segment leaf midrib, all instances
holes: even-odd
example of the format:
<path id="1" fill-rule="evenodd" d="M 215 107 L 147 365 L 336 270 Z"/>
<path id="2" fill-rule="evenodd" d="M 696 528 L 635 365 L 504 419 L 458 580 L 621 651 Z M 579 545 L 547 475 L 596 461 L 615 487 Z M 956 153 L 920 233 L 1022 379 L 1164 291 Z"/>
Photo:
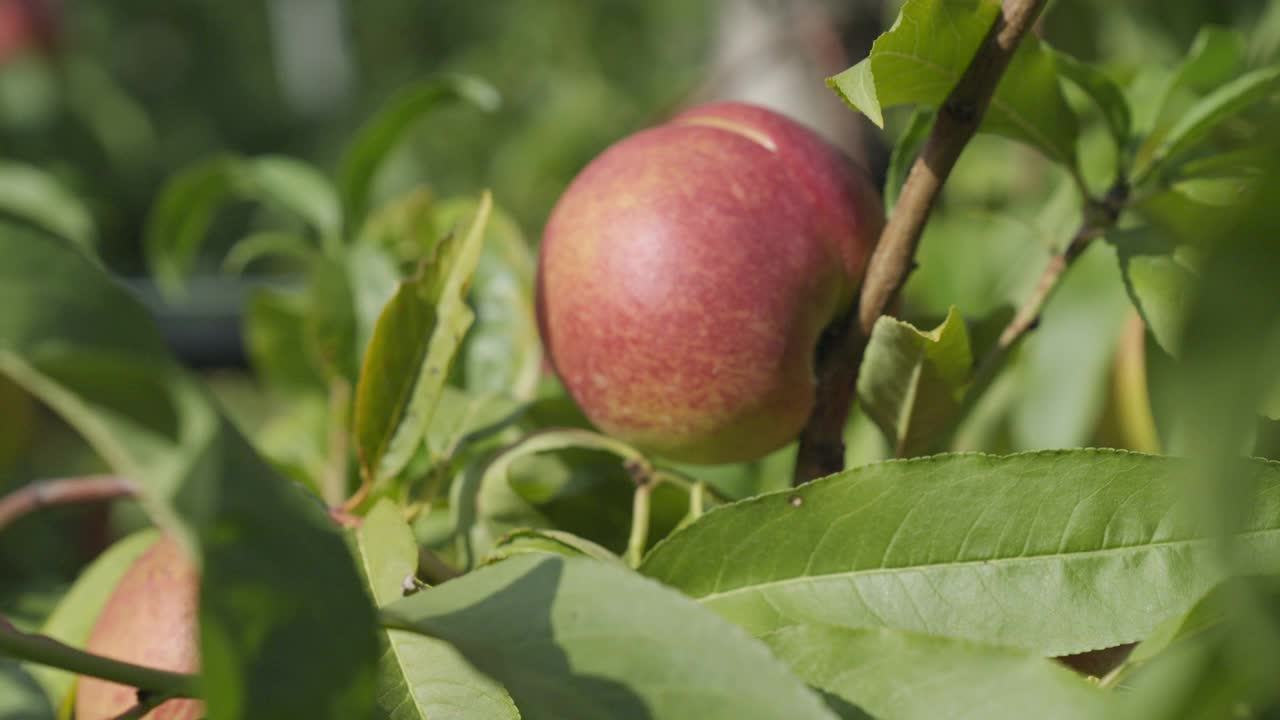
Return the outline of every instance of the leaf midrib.
<path id="1" fill-rule="evenodd" d="M 1043 562 L 1056 558 L 1067 560 L 1161 549 L 1171 547 L 1212 542 L 1213 538 L 1200 537 L 1190 539 L 1174 540 L 1085 551 L 960 561 L 945 563 L 872 568 L 817 575 L 803 575 L 733 588 L 729 590 L 693 597 L 702 603 L 745 593 L 821 579 L 845 578 L 906 572 L 923 572 L 982 565 L 1014 565 L 1024 563 Z M 1235 534 L 1232 539 L 1250 539 L 1257 536 L 1272 534 L 1280 535 L 1280 528 L 1266 528 Z"/>

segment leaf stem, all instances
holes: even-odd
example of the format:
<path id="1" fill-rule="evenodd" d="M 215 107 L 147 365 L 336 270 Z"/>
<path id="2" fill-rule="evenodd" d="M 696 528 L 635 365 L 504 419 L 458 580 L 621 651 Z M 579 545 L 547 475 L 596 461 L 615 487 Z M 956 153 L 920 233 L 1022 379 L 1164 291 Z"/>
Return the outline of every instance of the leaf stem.
<path id="1" fill-rule="evenodd" d="M 334 378 L 329 385 L 329 400 L 328 455 L 320 485 L 323 498 L 328 505 L 335 506 L 342 504 L 347 492 L 347 473 L 349 449 L 349 415 L 351 396 L 351 384 L 344 378 Z"/>
<path id="2" fill-rule="evenodd" d="M 58 668 L 72 673 L 100 678 L 112 682 L 142 689 L 154 694 L 169 697 L 198 698 L 199 678 L 194 675 L 158 670 L 115 660 L 76 649 L 46 636 L 19 631 L 0 617 L 0 653 L 17 659 Z"/>
<path id="3" fill-rule="evenodd" d="M 107 501 L 122 498 L 136 497 L 140 490 L 136 483 L 125 478 L 111 475 L 92 475 L 90 476 L 48 479 L 32 482 L 0 499 L 0 531 L 22 517 L 39 509 L 55 505 Z"/>
<path id="4" fill-rule="evenodd" d="M 634 568 L 639 566 L 648 542 L 651 508 L 651 493 L 655 484 L 651 482 L 638 483 L 633 496 L 631 527 L 629 539 L 625 554 L 625 558 L 629 566 Z"/>
<path id="5" fill-rule="evenodd" d="M 915 263 L 914 257 L 926 222 L 946 180 L 966 145 L 976 132 L 997 85 L 1019 45 L 1045 5 L 1047 0 L 1007 0 L 967 68 L 940 108 L 931 133 L 910 172 L 869 263 L 859 298 L 851 316 L 839 325 L 831 348 L 820 360 L 815 408 L 802 434 L 793 479 L 795 485 L 844 469 L 843 432 L 853 401 L 857 375 L 871 330 L 876 320 L 892 308 Z"/>

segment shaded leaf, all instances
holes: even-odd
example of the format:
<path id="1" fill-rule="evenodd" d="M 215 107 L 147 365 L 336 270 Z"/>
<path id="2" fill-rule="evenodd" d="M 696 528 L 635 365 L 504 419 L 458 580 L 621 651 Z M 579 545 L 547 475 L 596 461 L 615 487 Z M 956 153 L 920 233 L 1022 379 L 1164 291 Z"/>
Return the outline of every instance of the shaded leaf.
<path id="1" fill-rule="evenodd" d="M 55 716 L 54 710 L 31 673 L 34 668 L 28 668 L 6 657 L 0 657 L 0 720 L 53 720 Z"/>
<path id="2" fill-rule="evenodd" d="M 426 264 L 417 277 L 401 283 L 379 318 L 361 369 L 356 392 L 354 434 L 364 476 L 379 482 L 400 472 L 422 442 L 456 353 L 475 316 L 464 300 L 479 258 L 491 204 L 490 195 L 486 192 L 467 232 L 442 243 L 433 262 Z"/>
<path id="3" fill-rule="evenodd" d="M 931 720 L 944 711 L 947 718 L 999 719 L 1097 717 L 1106 706 L 1107 695 L 1067 669 L 1047 659 L 1016 650 L 951 639 L 883 629 L 853 629 L 820 625 L 799 625 L 769 633 L 761 639 L 807 683 L 846 700 L 882 720 Z"/>
<path id="4" fill-rule="evenodd" d="M 1223 27 L 1205 26 L 1199 30 L 1182 62 L 1171 70 L 1156 66 L 1143 69 L 1149 79 L 1135 84 L 1130 93 L 1131 105 L 1134 112 L 1134 130 L 1141 134 L 1158 132 L 1180 92 L 1204 93 L 1226 83 L 1244 71 L 1246 45 L 1238 32 Z"/>
<path id="5" fill-rule="evenodd" d="M 928 450 L 939 432 L 948 427 L 958 412 L 974 361 L 964 320 L 953 305 L 942 324 L 932 331 L 922 332 L 910 324 L 887 316 L 881 317 L 874 326 L 858 378 L 858 397 L 864 410 L 880 428 L 897 456 L 911 456 Z"/>
<path id="6" fill-rule="evenodd" d="M 383 652 L 379 662 L 377 700 L 384 717 L 394 720 L 431 719 L 442 717 L 479 720 L 517 718 L 519 714 L 504 690 L 492 680 L 477 672 L 448 644 L 440 640 L 398 630 L 384 630 L 383 635 Z M 383 499 L 372 508 L 354 535 L 360 564 L 377 605 L 385 606 L 403 598 L 407 588 L 412 589 L 418 564 L 418 548 L 410 529 L 393 503 Z"/>
<path id="7" fill-rule="evenodd" d="M 1220 123 L 1261 100 L 1280 90 L 1280 67 L 1269 67 L 1250 72 L 1215 90 L 1193 105 L 1169 130 L 1154 148 L 1145 164 L 1134 172 L 1135 185 L 1151 173 L 1159 170 L 1162 164 L 1166 163 L 1192 148 Z"/>
<path id="8" fill-rule="evenodd" d="M 76 428 L 117 473 L 137 480 L 143 486 L 143 503 L 163 528 L 176 534 L 202 561 L 201 632 L 203 680 L 211 716 L 227 718 L 348 718 L 360 715 L 371 704 L 376 650 L 372 612 L 348 552 L 320 504 L 273 471 L 217 411 L 215 402 L 168 354 L 144 306 L 95 266 L 64 244 L 0 231 L 0 296 L 0 368 Z"/>
<path id="9" fill-rule="evenodd" d="M 341 213 L 331 185 L 318 171 L 301 161 L 281 156 L 267 156 L 247 159 L 232 155 L 218 155 L 186 168 L 171 178 L 163 188 L 147 222 L 144 244 L 151 270 L 162 290 L 172 295 L 178 293 L 191 269 L 217 211 L 232 200 L 253 200 L 295 215 L 312 226 L 328 248 L 336 244 L 341 232 Z"/>
<path id="10" fill-rule="evenodd" d="M 357 324 L 354 307 L 353 290 L 346 265 L 328 259 L 315 263 L 308 279 L 308 300 L 303 326 L 305 339 L 315 366 L 320 369 L 326 379 L 348 379 L 356 377 L 357 357 Z"/>
<path id="11" fill-rule="evenodd" d="M 1101 112 L 1116 145 L 1122 152 L 1127 148 L 1132 126 L 1132 118 L 1129 104 L 1121 89 L 1114 80 L 1099 68 L 1081 61 L 1065 53 L 1046 48 L 1053 56 L 1059 73 L 1064 78 L 1086 93 Z"/>
<path id="12" fill-rule="evenodd" d="M 154 543 L 159 534 L 154 531 L 145 530 L 133 534 L 113 544 L 82 572 L 40 629 L 41 633 L 74 647 L 84 647 L 101 610 L 113 590 L 135 559 Z M 29 671 L 43 689 L 52 707 L 62 707 L 66 702 L 76 678 L 68 672 L 45 666 L 32 666 Z"/>
<path id="13" fill-rule="evenodd" d="M 370 120 L 361 128 L 346 150 L 339 173 L 339 185 L 344 206 L 352 223 L 362 222 L 368 207 L 370 190 L 375 176 L 383 161 L 400 142 L 404 136 L 424 115 L 444 102 L 455 100 L 465 100 L 484 110 L 492 111 L 497 108 L 501 98 L 489 83 L 474 77 L 459 75 L 444 75 L 401 90 Z"/>
<path id="14" fill-rule="evenodd" d="M 92 257 L 96 257 L 97 234 L 93 217 L 80 199 L 53 176 L 36 167 L 13 162 L 0 162 L 0 214 L 11 216 L 72 242 L 76 247 Z"/>
<path id="15" fill-rule="evenodd" d="M 533 306 L 535 261 L 533 253 L 518 225 L 507 213 L 495 208 L 486 230 L 484 250 L 479 260 L 469 298 L 476 315 L 475 325 L 466 341 L 462 365 L 464 384 L 473 392 L 501 393 L 518 400 L 532 400 L 542 369 L 543 353 Z M 475 201 L 467 199 L 455 199 L 438 205 L 435 221 L 442 230 L 452 228 L 474 214 Z"/>
<path id="16" fill-rule="evenodd" d="M 1154 230 L 1148 226 L 1109 233 L 1107 239 L 1116 247 L 1126 287 L 1131 299 L 1159 344 L 1169 354 L 1177 356 L 1180 344 L 1180 337 L 1190 301 L 1193 297 L 1197 279 L 1194 271 L 1178 259 L 1172 246 L 1161 239 Z"/>
<path id="17" fill-rule="evenodd" d="M 1225 573 L 1202 519 L 1180 504 L 1179 479 L 1192 469 L 1187 461 L 1118 451 L 1066 450 L 1003 456 L 956 454 L 869 465 L 819 480 L 792 491 L 766 495 L 716 509 L 659 544 L 644 561 L 640 571 L 682 590 L 758 635 L 795 624 L 822 623 L 854 628 L 885 627 L 1021 648 L 1051 657 L 1127 643 L 1146 636 L 1163 618 L 1185 610 Z M 1280 567 L 1280 465 L 1254 460 L 1234 468 L 1219 480 L 1252 494 L 1239 543 L 1259 570 Z"/>
<path id="18" fill-rule="evenodd" d="M 241 192 L 246 196 L 263 201 L 295 215 L 303 220 L 315 230 L 328 248 L 337 243 L 342 236 L 342 211 L 334 186 L 324 175 L 307 163 L 285 156 L 262 156 L 246 161 L 247 185 Z"/>
<path id="19" fill-rule="evenodd" d="M 535 454 L 573 449 L 586 449 L 604 451 L 631 463 L 646 463 L 642 454 L 617 440 L 589 431 L 573 429 L 560 429 L 535 432 L 480 465 L 469 467 L 462 477 L 458 478 L 451 489 L 450 506 L 456 533 L 461 544 L 460 553 L 464 567 L 470 568 L 482 557 L 490 552 L 500 538 L 511 531 L 523 528 L 549 528 L 554 524 L 537 508 L 532 500 L 523 496 L 513 488 L 510 475 L 514 462 Z"/>
<path id="20" fill-rule="evenodd" d="M 400 625 L 450 642 L 475 666 L 504 685 L 528 720 L 598 717 L 626 720 L 790 718 L 834 718 L 819 698 L 767 652 L 764 646 L 683 596 L 614 564 L 588 559 L 544 555 L 517 557 L 479 570 L 384 608 L 384 616 Z"/>
<path id="21" fill-rule="evenodd" d="M 849 104 L 883 128 L 882 109 L 907 103 L 939 107 L 973 58 L 1001 8 L 996 0 L 907 0 L 892 28 L 875 41 L 869 57 L 826 81 Z M 1025 37 L 995 91 L 981 129 L 1031 144 L 1055 162 L 1074 168 L 1076 155 L 1077 120 L 1061 92 L 1054 56 L 1034 37 Z"/>
<path id="22" fill-rule="evenodd" d="M 298 392 L 318 392 L 325 390 L 325 379 L 313 353 L 309 350 L 306 331 L 307 296 L 299 293 L 261 287 L 250 295 L 245 307 L 242 329 L 246 351 L 255 375 L 273 391 Z"/>
<path id="23" fill-rule="evenodd" d="M 492 551 L 482 564 L 489 564 L 525 554 L 551 554 L 574 557 L 582 556 L 623 565 L 621 558 L 594 542 L 567 532 L 549 529 L 521 529 L 510 532 L 496 542 Z"/>
<path id="24" fill-rule="evenodd" d="M 935 114 L 931 109 L 919 107 L 915 109 L 893 148 L 887 168 L 884 191 L 884 201 L 887 214 L 891 213 L 916 157 L 923 146 L 932 128 Z"/>
<path id="25" fill-rule="evenodd" d="M 236 243 L 228 253 L 223 262 L 223 269 L 229 272 L 236 273 L 244 272 L 250 264 L 264 258 L 277 257 L 292 259 L 305 264 L 315 259 L 316 255 L 315 248 L 303 238 L 295 234 L 276 231 L 262 231 L 250 234 Z"/>

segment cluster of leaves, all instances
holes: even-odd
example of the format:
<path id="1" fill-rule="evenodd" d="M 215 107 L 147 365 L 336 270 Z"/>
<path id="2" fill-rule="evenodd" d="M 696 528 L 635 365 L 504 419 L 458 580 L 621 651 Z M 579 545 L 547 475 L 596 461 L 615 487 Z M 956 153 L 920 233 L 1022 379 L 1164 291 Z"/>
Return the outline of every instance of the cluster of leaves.
<path id="1" fill-rule="evenodd" d="M 1273 89 L 1275 69 L 1246 70 L 1232 35 L 1208 30 L 1181 66 L 1124 83 L 1029 38 L 996 94 L 985 129 L 1027 143 L 1061 166 L 1076 209 L 1116 247 L 1132 298 L 1170 358 L 1178 447 L 1199 461 L 1113 450 L 1060 450 L 1000 456 L 954 453 L 868 464 L 790 490 L 785 454 L 750 465 L 703 472 L 659 466 L 633 449 L 589 431 L 542 365 L 531 305 L 532 263 L 527 243 L 488 198 L 438 202 L 421 189 L 370 211 L 369 178 L 406 126 L 445 97 L 490 103 L 483 84 L 451 77 L 405 93 L 355 138 L 335 182 L 291 159 L 219 157 L 176 177 L 158 202 L 147 241 L 157 274 L 175 294 L 217 208 L 231 200 L 261 200 L 272 221 L 229 252 L 229 267 L 272 261 L 298 269 L 303 285 L 264 288 L 252 303 L 245 330 L 255 368 L 284 410 L 261 427 L 237 427 L 206 388 L 172 361 L 141 305 L 107 276 L 68 226 L 45 225 L 62 242 L 7 227 L 0 231 L 0 285 L 10 301 L 0 317 L 0 371 L 64 417 L 117 472 L 138 480 L 155 524 L 179 536 L 201 559 L 202 692 L 212 717 L 379 717 L 624 718 L 1210 717 L 1274 710 L 1280 661 L 1280 464 L 1227 458 L 1274 391 L 1276 245 L 1261 239 L 1277 217 L 1259 197 L 1280 184 L 1266 152 L 1240 142 Z M 877 325 L 858 386 L 863 406 L 897 456 L 943 448 L 985 387 L 972 371 L 993 334 L 954 311 L 931 333 L 890 318 Z M 929 127 L 929 110 L 946 96 L 999 10 L 992 0 L 910 0 L 867 59 L 831 81 L 844 97 L 874 120 L 891 104 L 920 107 L 895 150 L 889 198 Z M 107 592 L 152 536 L 121 541 L 85 572 L 41 630 L 71 645 L 82 645 Z M 11 693 L 33 717 L 73 703 L 72 676 L 35 666 L 0 674 L 0 683 L 35 684 L 35 693 Z M 1050 659 L 1133 643 L 1132 653 L 1090 680 Z M 1115 149 L 1106 168 L 1089 167 L 1078 148 L 1092 116 Z M 1120 215 L 1104 228 L 1094 214 L 1096 187 L 1122 188 Z M 361 519 L 344 534 L 328 520 L 326 505 Z"/>

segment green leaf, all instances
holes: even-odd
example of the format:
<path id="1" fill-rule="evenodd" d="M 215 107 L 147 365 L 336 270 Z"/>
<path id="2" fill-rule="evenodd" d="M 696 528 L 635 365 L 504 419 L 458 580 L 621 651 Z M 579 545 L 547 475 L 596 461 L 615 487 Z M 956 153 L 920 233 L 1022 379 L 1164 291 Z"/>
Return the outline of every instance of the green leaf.
<path id="1" fill-rule="evenodd" d="M 1152 65 L 1142 69 L 1143 73 L 1130 89 L 1130 105 L 1134 111 L 1134 130 L 1143 135 L 1156 131 L 1157 138 L 1166 115 L 1179 97 L 1179 92 L 1200 93 L 1209 91 L 1228 82 L 1244 69 L 1246 50 L 1244 40 L 1238 32 L 1223 27 L 1208 26 L 1201 28 L 1182 62 L 1173 71 Z"/>
<path id="2" fill-rule="evenodd" d="M 621 558 L 594 542 L 567 532 L 548 529 L 519 529 L 509 533 L 496 542 L 492 551 L 482 564 L 490 564 L 526 554 L 552 554 L 573 557 L 587 557 L 599 560 L 623 565 Z"/>
<path id="3" fill-rule="evenodd" d="M 473 668 L 448 644 L 439 640 L 399 630 L 384 630 L 383 635 L 383 653 L 379 662 L 377 699 L 384 716 L 393 720 L 426 719 L 441 717 L 478 720 L 519 718 L 519 714 L 503 689 Z M 410 529 L 393 503 L 381 499 L 370 512 L 354 535 L 361 566 L 376 604 L 384 607 L 399 600 L 415 587 L 414 577 L 418 566 L 418 548 Z"/>
<path id="4" fill-rule="evenodd" d="M 327 247 L 332 247 L 341 236 L 341 215 L 334 191 L 327 180 L 309 165 L 287 157 L 274 156 L 246 159 L 231 155 L 219 155 L 189 167 L 171 178 L 163 189 L 148 219 L 144 242 L 148 261 L 160 287 L 170 295 L 179 294 L 217 211 L 234 199 L 254 200 L 295 215 L 313 227 Z"/>
<path id="5" fill-rule="evenodd" d="M 892 28 L 876 40 L 868 58 L 826 81 L 849 104 L 883 128 L 883 108 L 912 103 L 938 108 L 967 68 L 1001 9 L 996 0 L 907 0 Z M 1077 119 L 1061 93 L 1054 56 L 1033 36 L 1024 39 L 997 87 L 980 129 L 1031 144 L 1055 161 L 1072 168 L 1076 162 Z"/>
<path id="6" fill-rule="evenodd" d="M 228 253 L 223 262 L 223 269 L 232 273 L 243 273 L 250 264 L 267 257 L 281 257 L 295 260 L 304 265 L 314 260 L 316 256 L 315 249 L 303 238 L 295 234 L 276 231 L 263 231 L 250 234 L 236 243 Z"/>
<path id="7" fill-rule="evenodd" d="M 1195 272 L 1178 259 L 1172 246 L 1159 237 L 1153 228 L 1146 226 L 1109 233 L 1106 239 L 1116 247 L 1126 288 L 1135 306 L 1160 345 L 1167 353 L 1176 356 L 1179 350 L 1183 324 L 1197 284 Z"/>
<path id="8" fill-rule="evenodd" d="M 527 401 L 533 398 L 542 371 L 543 353 L 533 306 L 535 258 L 516 221 L 496 207 L 486 230 L 484 249 L 478 264 L 469 298 L 476 313 L 476 321 L 463 349 L 462 369 L 466 387 L 473 392 L 501 393 L 518 400 Z M 438 205 L 435 218 L 438 228 L 452 228 L 475 214 L 475 200 L 455 199 Z"/>
<path id="9" fill-rule="evenodd" d="M 1097 67 L 1083 62 L 1070 55 L 1046 47 L 1047 52 L 1052 53 L 1059 73 L 1064 78 L 1086 93 L 1101 112 L 1116 145 L 1122 152 L 1127 148 L 1132 127 L 1132 118 L 1129 103 L 1121 89 L 1111 77 Z"/>
<path id="10" fill-rule="evenodd" d="M 942 324 L 932 331 L 923 332 L 908 323 L 886 316 L 880 318 L 873 329 L 857 384 L 859 400 L 864 410 L 879 427 L 899 458 L 927 452 L 938 434 L 949 425 L 959 411 L 962 398 L 968 385 L 974 360 L 964 320 L 953 305 Z"/>
<path id="11" fill-rule="evenodd" d="M 41 691 L 41 687 L 32 676 L 31 671 L 35 668 L 28 668 L 8 658 L 0 657 L 0 720 L 53 720 L 55 716 L 54 709 Z"/>
<path id="12" fill-rule="evenodd" d="M 241 190 L 244 194 L 296 215 L 313 228 L 327 247 L 334 247 L 342 235 L 342 210 L 335 188 L 329 180 L 311 165 L 293 158 L 282 156 L 260 156 L 246 162 L 249 186 Z"/>
<path id="13" fill-rule="evenodd" d="M 325 391 L 325 379 L 313 352 L 309 350 L 306 329 L 307 295 L 268 288 L 260 288 L 251 294 L 246 305 L 242 330 L 247 353 L 255 374 L 270 390 L 291 393 L 312 393 Z"/>
<path id="14" fill-rule="evenodd" d="M 1118 645 L 1145 637 L 1164 617 L 1183 611 L 1225 573 L 1200 519 L 1181 504 L 1178 480 L 1193 468 L 1185 461 L 1118 451 L 1070 450 L 999 456 L 956 454 L 864 466 L 785 492 L 765 495 L 713 510 L 653 548 L 640 570 L 691 595 L 757 635 L 801 623 L 822 623 L 854 628 L 883 627 L 1017 647 L 1051 657 Z M 1280 465 L 1252 460 L 1218 479 L 1252 493 L 1240 543 L 1260 570 L 1280 568 Z"/>
<path id="15" fill-rule="evenodd" d="M 856 629 L 806 624 L 777 630 L 762 637 L 777 657 L 787 663 L 807 683 L 862 708 L 881 720 L 933 720 L 944 707 L 946 718 L 994 720 L 1035 717 L 1040 719 L 1097 717 L 1106 706 L 1107 695 L 1071 671 L 1050 660 L 1021 651 L 951 639 L 883 629 Z"/>
<path id="16" fill-rule="evenodd" d="M 12 162 L 0 162 L 0 214 L 11 216 L 68 240 L 91 257 L 96 256 L 97 235 L 94 220 L 86 206 L 55 177 L 36 167 Z"/>
<path id="17" fill-rule="evenodd" d="M 133 534 L 115 543 L 97 558 L 83 571 L 40 629 L 40 633 L 74 647 L 84 647 L 103 606 L 118 582 L 134 561 L 155 542 L 159 534 L 152 530 L 145 530 Z M 66 703 L 76 676 L 61 670 L 43 666 L 31 666 L 30 671 L 43 689 L 52 706 L 61 707 Z"/>
<path id="18" fill-rule="evenodd" d="M 362 127 L 345 152 L 339 173 L 339 188 L 349 219 L 354 225 L 362 222 L 368 209 L 370 190 L 377 172 L 384 160 L 425 114 L 447 101 L 465 100 L 485 111 L 494 111 L 501 101 L 497 91 L 489 83 L 474 77 L 459 75 L 444 75 L 400 91 L 370 120 Z"/>
<path id="19" fill-rule="evenodd" d="M 902 187 L 905 183 L 911 167 L 931 131 L 936 113 L 926 107 L 918 107 L 914 111 L 894 146 L 890 158 L 885 181 L 884 198 L 886 212 L 891 212 L 896 203 Z"/>
<path id="20" fill-rule="evenodd" d="M 511 485 L 511 469 L 516 461 L 535 454 L 573 449 L 588 449 L 611 453 L 626 463 L 648 464 L 642 454 L 617 440 L 589 431 L 573 429 L 536 431 L 490 459 L 487 463 L 470 468 L 451 488 L 450 509 L 461 546 L 460 553 L 464 567 L 471 568 L 479 558 L 489 553 L 503 535 L 521 528 L 549 528 L 554 524 L 535 506 L 534 502 L 518 493 Z"/>
<path id="21" fill-rule="evenodd" d="M 304 337 L 313 359 L 313 363 L 328 380 L 355 378 L 357 362 L 357 328 L 352 296 L 353 292 L 346 266 L 333 260 L 325 259 L 314 266 L 309 278 L 307 310 L 304 319 Z"/>
<path id="22" fill-rule="evenodd" d="M 347 718 L 359 716 L 371 705 L 376 648 L 372 611 L 347 550 L 321 505 L 273 471 L 218 412 L 214 399 L 173 361 L 143 305 L 84 257 L 62 243 L 4 230 L 0 235 L 0 370 L 38 397 L 78 430 L 117 473 L 136 479 L 143 487 L 143 503 L 161 527 L 177 535 L 201 562 L 203 583 L 201 601 L 202 686 L 207 690 L 210 716 L 228 718 Z"/>
<path id="23" fill-rule="evenodd" d="M 1107 681 L 1125 688 L 1113 718 L 1209 719 L 1242 716 L 1267 717 L 1267 707 L 1280 704 L 1280 688 L 1274 680 L 1280 671 L 1280 603 L 1276 577 L 1235 578 L 1216 588 L 1184 616 L 1172 619 L 1136 648 L 1128 663 Z"/>
<path id="24" fill-rule="evenodd" d="M 401 626 L 448 641 L 480 670 L 504 685 L 527 720 L 599 717 L 640 720 L 787 718 L 793 720 L 834 717 L 824 704 L 758 642 L 686 598 L 612 563 L 544 555 L 517 557 L 479 570 L 384 608 L 384 616 Z"/>
<path id="25" fill-rule="evenodd" d="M 1213 91 L 1190 108 L 1163 137 L 1144 164 L 1134 172 L 1135 186 L 1152 173 L 1160 170 L 1162 166 L 1192 148 L 1222 122 L 1243 110 L 1280 90 L 1280 67 L 1269 67 L 1250 72 Z"/>
<path id="26" fill-rule="evenodd" d="M 380 206 L 366 219 L 358 237 L 357 244 L 385 248 L 404 267 L 411 268 L 434 251 L 438 238 L 435 210 L 435 201 L 431 191 L 424 187 L 418 187 L 402 196 Z"/>
<path id="27" fill-rule="evenodd" d="M 425 265 L 416 278 L 401 283 L 379 318 L 363 362 L 356 391 L 354 433 L 362 470 L 366 477 L 379 482 L 401 471 L 423 440 L 453 360 L 475 315 L 465 302 L 466 291 L 481 254 L 485 228 L 492 202 L 486 191 L 467 232 L 441 244 L 434 261 Z"/>

